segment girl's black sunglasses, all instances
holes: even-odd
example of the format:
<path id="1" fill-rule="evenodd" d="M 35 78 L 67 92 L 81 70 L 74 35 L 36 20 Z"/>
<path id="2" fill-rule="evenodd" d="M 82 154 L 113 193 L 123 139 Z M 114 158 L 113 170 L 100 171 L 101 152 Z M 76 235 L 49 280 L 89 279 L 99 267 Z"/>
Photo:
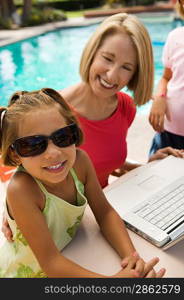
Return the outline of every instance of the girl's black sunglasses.
<path id="1" fill-rule="evenodd" d="M 63 147 L 67 147 L 77 143 L 79 140 L 79 133 L 78 126 L 74 123 L 71 124 L 54 132 L 49 136 L 39 135 L 30 136 L 21 138 L 18 138 L 11 146 L 17 153 L 19 156 L 23 157 L 36 156 L 42 154 L 47 148 L 49 139 L 57 146 L 62 148 Z"/>

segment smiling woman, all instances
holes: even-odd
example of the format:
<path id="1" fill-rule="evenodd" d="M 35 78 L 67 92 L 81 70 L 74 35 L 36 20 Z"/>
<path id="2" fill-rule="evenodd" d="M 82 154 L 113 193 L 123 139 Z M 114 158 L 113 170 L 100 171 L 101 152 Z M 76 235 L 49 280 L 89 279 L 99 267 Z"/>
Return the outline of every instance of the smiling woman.
<path id="1" fill-rule="evenodd" d="M 153 84 L 153 58 L 152 47 L 149 35 L 146 29 L 139 19 L 134 16 L 121 13 L 112 16 L 108 18 L 97 28 L 84 49 L 81 59 L 80 68 L 81 82 L 60 92 L 63 96 L 74 109 L 78 117 L 85 135 L 84 142 L 81 146 L 89 155 L 94 164 L 99 181 L 103 188 L 108 184 L 108 178 L 111 173 L 117 174 L 116 169 L 118 169 L 118 175 L 123 174 L 125 168 L 133 168 L 137 166 L 126 163 L 127 149 L 126 138 L 128 129 L 133 121 L 136 110 L 135 104 L 140 106 L 147 102 L 151 97 Z M 120 91 L 126 87 L 132 91 L 134 99 Z"/>

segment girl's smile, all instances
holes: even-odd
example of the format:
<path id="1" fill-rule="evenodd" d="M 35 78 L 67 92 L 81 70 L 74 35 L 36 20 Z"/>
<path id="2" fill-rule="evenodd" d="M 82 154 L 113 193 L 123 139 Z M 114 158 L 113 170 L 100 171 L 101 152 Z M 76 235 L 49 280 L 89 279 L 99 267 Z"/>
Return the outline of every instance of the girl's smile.
<path id="1" fill-rule="evenodd" d="M 64 167 L 67 162 L 66 160 L 64 161 L 63 162 L 54 164 L 47 167 L 44 167 L 44 169 L 45 169 L 49 172 L 53 173 L 57 173 L 61 171 L 61 169 L 62 171 Z"/>

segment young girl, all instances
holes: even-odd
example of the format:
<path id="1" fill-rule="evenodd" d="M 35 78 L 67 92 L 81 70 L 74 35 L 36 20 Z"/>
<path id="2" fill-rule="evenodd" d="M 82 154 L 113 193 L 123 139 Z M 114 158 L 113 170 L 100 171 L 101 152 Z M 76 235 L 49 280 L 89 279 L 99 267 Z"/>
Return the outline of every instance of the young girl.
<path id="1" fill-rule="evenodd" d="M 82 133 L 74 116 L 69 107 L 57 92 L 51 89 L 46 88 L 32 92 L 18 92 L 13 95 L 7 108 L 1 108 L 1 127 L 0 142 L 2 157 L 4 164 L 18 167 L 8 186 L 6 201 L 6 212 L 9 224 L 13 232 L 13 243 L 6 241 L 0 250 L 0 277 L 104 277 L 81 267 L 63 256 L 60 252 L 73 238 L 82 218 L 86 206 L 88 202 L 104 235 L 121 258 L 127 258 L 122 269 L 112 277 L 162 277 L 165 271 L 161 269 L 157 274 L 152 267 L 159 261 L 156 257 L 146 264 L 137 255 L 122 221 L 116 213 L 108 203 L 100 187 L 93 167 L 88 157 L 82 150 L 76 149 L 82 142 Z"/>
<path id="2" fill-rule="evenodd" d="M 164 70 L 163 75 L 159 83 L 156 94 L 153 98 L 153 102 L 149 118 L 150 123 L 157 132 L 153 140 L 152 145 L 150 151 L 150 155 L 151 155 L 161 148 L 170 146 L 174 148 L 180 149 L 184 149 L 184 120 L 183 116 L 184 106 L 184 46 L 183 38 L 184 34 L 184 27 L 178 27 L 169 33 L 165 46 L 164 45 L 163 58 Z M 181 17 L 184 18 L 184 0 L 177 0 L 177 9 Z"/>

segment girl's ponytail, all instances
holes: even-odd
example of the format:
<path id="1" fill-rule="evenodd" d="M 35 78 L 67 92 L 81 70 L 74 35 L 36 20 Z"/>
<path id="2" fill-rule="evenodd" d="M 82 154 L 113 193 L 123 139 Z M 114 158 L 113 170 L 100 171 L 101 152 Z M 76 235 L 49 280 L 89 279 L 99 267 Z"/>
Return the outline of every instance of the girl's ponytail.
<path id="1" fill-rule="evenodd" d="M 10 106 L 14 104 L 19 98 L 20 100 L 20 97 L 26 93 L 29 93 L 26 91 L 18 91 L 14 93 L 9 100 L 9 102 L 8 106 Z"/>

